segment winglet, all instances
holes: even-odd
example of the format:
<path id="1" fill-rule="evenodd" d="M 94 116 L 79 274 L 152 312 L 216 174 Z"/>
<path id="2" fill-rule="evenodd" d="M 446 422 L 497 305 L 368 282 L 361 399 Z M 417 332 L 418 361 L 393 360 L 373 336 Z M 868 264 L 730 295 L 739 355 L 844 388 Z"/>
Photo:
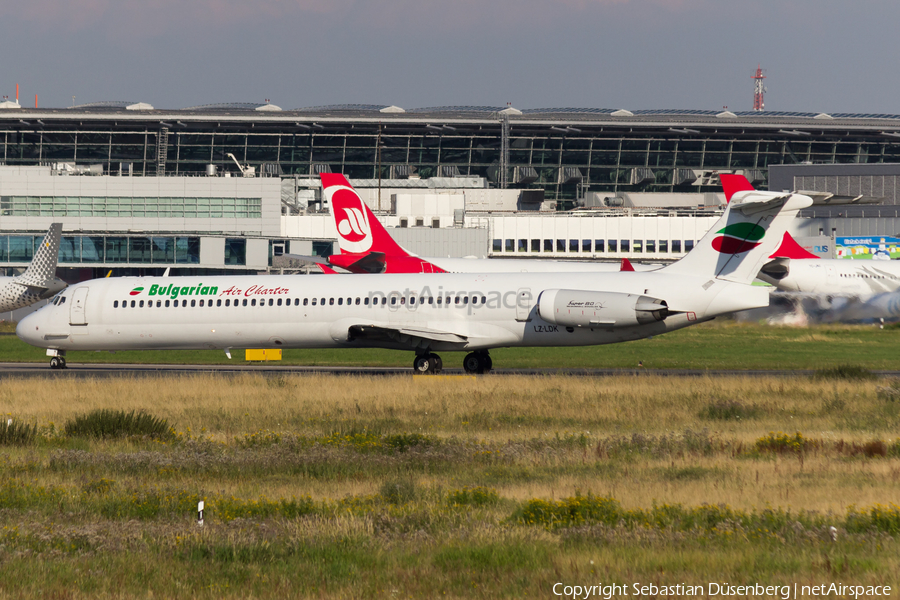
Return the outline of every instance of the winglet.
<path id="1" fill-rule="evenodd" d="M 785 232 L 780 246 L 769 258 L 809 259 L 820 259 L 820 257 L 809 252 L 799 245 L 789 233 Z"/>
<path id="2" fill-rule="evenodd" d="M 621 261 L 620 272 L 631 271 L 629 272 L 634 272 L 635 270 L 629 259 L 623 258 Z"/>
<path id="3" fill-rule="evenodd" d="M 745 191 L 752 191 L 755 189 L 752 185 L 743 175 L 727 174 L 720 174 L 720 179 L 726 199 L 726 203 L 730 202 L 732 197 L 736 192 Z"/>

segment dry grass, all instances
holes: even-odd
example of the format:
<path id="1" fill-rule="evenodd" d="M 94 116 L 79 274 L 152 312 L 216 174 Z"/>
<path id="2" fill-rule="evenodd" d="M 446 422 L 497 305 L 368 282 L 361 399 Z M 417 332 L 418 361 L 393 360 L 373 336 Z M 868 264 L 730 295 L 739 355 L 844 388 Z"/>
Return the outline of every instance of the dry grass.
<path id="1" fill-rule="evenodd" d="M 844 437 L 857 438 L 896 431 L 897 418 L 877 395 L 877 382 L 811 381 L 807 378 L 747 377 L 707 377 L 687 378 L 632 376 L 589 378 L 558 376 L 535 377 L 515 376 L 420 378 L 408 376 L 382 377 L 346 377 L 323 375 L 271 377 L 250 374 L 231 376 L 199 376 L 64 380 L 7 379 L 0 390 L 0 412 L 41 423 L 60 422 L 95 409 L 145 410 L 176 425 L 178 430 L 205 428 L 215 439 L 228 439 L 236 435 L 264 429 L 299 432 L 325 432 L 337 424 L 351 421 L 403 431 L 422 431 L 492 440 L 523 439 L 560 432 L 592 431 L 591 435 L 634 432 L 657 434 L 705 426 L 746 442 L 769 430 L 798 430 L 818 436 L 839 432 Z M 697 414 L 712 403 L 732 401 L 761 408 L 759 418 L 743 421 L 708 422 L 699 420 Z"/>
<path id="2" fill-rule="evenodd" d="M 646 509 L 654 504 L 725 505 L 750 512 L 779 507 L 796 514 L 813 511 L 841 524 L 851 504 L 863 507 L 896 502 L 900 467 L 895 437 L 900 425 L 900 403 L 879 395 L 879 381 L 815 381 L 809 378 L 532 377 L 508 376 L 467 377 L 201 376 L 159 378 L 6 380 L 0 390 L 0 414 L 38 424 L 39 442 L 25 447 L 5 447 L 0 462 L 3 483 L 25 487 L 0 489 L 0 515 L 8 528 L 0 533 L 0 558 L 11 577 L 29 581 L 22 595 L 52 595 L 77 579 L 79 596 L 188 595 L 198 597 L 276 597 L 280 595 L 342 597 L 442 596 L 453 597 L 526 595 L 578 577 L 657 577 L 661 569 L 669 582 L 725 580 L 747 576 L 741 565 L 752 559 L 756 576 L 776 581 L 810 581 L 823 576 L 886 584 L 897 580 L 897 542 L 882 534 L 847 534 L 847 544 L 832 552 L 822 531 L 808 526 L 762 538 L 727 539 L 727 534 L 592 526 L 558 532 L 509 524 L 510 515 L 530 498 L 560 499 L 587 492 L 615 497 L 626 509 Z M 176 440 L 67 438 L 60 433 L 66 420 L 102 408 L 145 411 L 174 425 Z M 208 499 L 208 529 L 197 531 L 190 509 L 142 515 L 135 499 L 150 493 Z M 308 497 L 319 507 L 311 517 L 289 518 L 246 516 L 252 502 Z M 803 432 L 803 452 L 761 453 L 754 443 L 771 431 Z M 453 491 L 478 485 L 496 491 L 500 500 L 488 506 L 450 507 L 446 501 Z M 86 561 L 113 581 L 144 581 L 147 587 L 127 585 L 122 591 L 77 578 Z M 393 480 L 415 492 L 408 503 L 391 503 L 378 494 Z M 428 442 L 398 450 L 385 441 L 400 434 Z M 124 510 L 119 517 L 100 516 L 114 504 Z M 16 592 L 0 581 L 0 596 Z"/>

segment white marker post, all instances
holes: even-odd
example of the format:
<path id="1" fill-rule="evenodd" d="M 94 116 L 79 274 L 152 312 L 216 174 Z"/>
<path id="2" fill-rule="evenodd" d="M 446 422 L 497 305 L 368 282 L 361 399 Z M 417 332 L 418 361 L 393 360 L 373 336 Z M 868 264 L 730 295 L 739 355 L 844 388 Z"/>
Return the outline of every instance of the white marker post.
<path id="1" fill-rule="evenodd" d="M 203 516 L 204 508 L 204 501 L 199 501 L 198 504 L 198 526 L 203 526 L 204 524 L 204 514 Z"/>

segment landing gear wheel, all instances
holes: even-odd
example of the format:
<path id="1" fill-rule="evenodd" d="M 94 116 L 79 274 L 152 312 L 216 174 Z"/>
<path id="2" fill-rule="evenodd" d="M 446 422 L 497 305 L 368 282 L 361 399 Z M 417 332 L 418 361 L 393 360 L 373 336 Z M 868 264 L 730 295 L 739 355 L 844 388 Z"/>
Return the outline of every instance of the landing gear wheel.
<path id="1" fill-rule="evenodd" d="M 413 365 L 414 373 L 417 374 L 425 374 L 432 373 L 434 370 L 435 362 L 432 355 L 428 354 L 422 354 L 415 357 Z"/>
<path id="2" fill-rule="evenodd" d="M 60 366 L 59 368 L 63 369 L 67 369 L 67 363 L 65 357 L 59 357 L 60 362 Z"/>
<path id="3" fill-rule="evenodd" d="M 470 353 L 464 358 L 463 365 L 465 372 L 471 374 L 482 374 L 490 371 L 492 367 L 492 361 L 487 352 L 480 351 Z"/>
<path id="4" fill-rule="evenodd" d="M 59 358 L 57 357 L 52 357 L 50 361 L 50 368 L 53 369 L 57 369 L 61 368 L 61 362 Z"/>
<path id="5" fill-rule="evenodd" d="M 438 355 L 430 353 L 428 354 L 416 355 L 413 366 L 415 374 L 433 374 L 440 373 L 442 369 L 442 360 Z"/>
<path id="6" fill-rule="evenodd" d="M 482 374 L 484 371 L 484 363 L 481 355 L 474 352 L 469 354 L 464 358 L 463 365 L 465 372 L 469 374 Z"/>

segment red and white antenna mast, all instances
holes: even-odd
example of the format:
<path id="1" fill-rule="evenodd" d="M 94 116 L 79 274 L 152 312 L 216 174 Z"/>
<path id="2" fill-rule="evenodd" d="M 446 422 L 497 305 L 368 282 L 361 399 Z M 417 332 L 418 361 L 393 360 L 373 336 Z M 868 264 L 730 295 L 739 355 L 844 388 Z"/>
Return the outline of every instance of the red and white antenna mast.
<path id="1" fill-rule="evenodd" d="M 755 87 L 753 109 L 755 111 L 764 111 L 764 94 L 766 90 L 763 84 L 763 80 L 765 77 L 759 64 L 755 74 L 752 78 L 755 80 Z"/>

